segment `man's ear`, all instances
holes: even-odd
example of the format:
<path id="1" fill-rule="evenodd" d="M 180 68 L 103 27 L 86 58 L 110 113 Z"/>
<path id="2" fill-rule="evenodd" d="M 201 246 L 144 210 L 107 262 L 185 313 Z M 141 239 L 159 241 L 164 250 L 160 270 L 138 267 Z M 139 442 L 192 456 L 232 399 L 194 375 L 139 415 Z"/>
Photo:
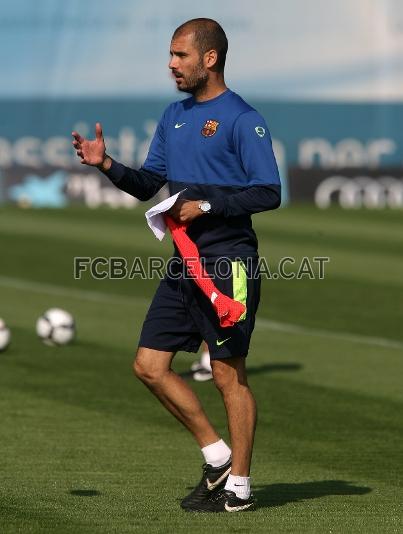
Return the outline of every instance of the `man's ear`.
<path id="1" fill-rule="evenodd" d="M 208 51 L 204 54 L 204 63 L 206 68 L 212 68 L 216 65 L 217 61 L 217 51 L 213 49 Z"/>

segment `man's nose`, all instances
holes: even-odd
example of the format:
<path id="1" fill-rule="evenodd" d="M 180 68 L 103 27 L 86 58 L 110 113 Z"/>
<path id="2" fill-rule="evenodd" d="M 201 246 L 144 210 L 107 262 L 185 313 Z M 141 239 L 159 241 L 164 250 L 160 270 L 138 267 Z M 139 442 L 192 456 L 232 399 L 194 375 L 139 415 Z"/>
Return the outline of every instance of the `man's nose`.
<path id="1" fill-rule="evenodd" d="M 177 57 L 176 59 L 173 55 L 170 59 L 168 67 L 172 70 L 173 69 L 177 68 Z"/>

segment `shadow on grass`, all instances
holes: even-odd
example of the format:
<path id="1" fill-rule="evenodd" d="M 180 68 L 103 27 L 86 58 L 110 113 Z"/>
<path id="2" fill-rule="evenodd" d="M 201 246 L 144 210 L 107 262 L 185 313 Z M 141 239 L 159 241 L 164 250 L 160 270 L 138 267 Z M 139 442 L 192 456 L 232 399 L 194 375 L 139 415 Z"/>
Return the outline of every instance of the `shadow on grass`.
<path id="1" fill-rule="evenodd" d="M 282 483 L 267 485 L 258 485 L 253 487 L 253 492 L 257 500 L 257 507 L 275 507 L 285 505 L 289 503 L 298 502 L 310 499 L 315 499 L 327 496 L 338 495 L 364 495 L 371 492 L 371 488 L 363 486 L 355 486 L 351 481 L 337 480 L 325 480 L 323 481 L 318 481 L 298 483 Z"/>
<path id="2" fill-rule="evenodd" d="M 300 371 L 303 366 L 298 363 L 274 363 L 272 364 L 268 364 L 257 366 L 247 367 L 247 372 L 248 376 L 253 375 L 264 373 L 285 372 L 294 371 Z M 184 372 L 178 373 L 182 378 L 193 378 L 193 371 L 189 370 Z"/>
<path id="3" fill-rule="evenodd" d="M 70 494 L 76 496 L 85 497 L 89 497 L 98 496 L 102 494 L 97 490 L 93 489 L 92 489 L 74 489 L 69 491 Z"/>
<path id="4" fill-rule="evenodd" d="M 248 376 L 250 375 L 264 373 L 269 373 L 280 372 L 287 371 L 285 372 L 294 371 L 299 371 L 304 367 L 298 363 L 274 363 L 272 364 L 268 364 L 257 366 L 247 367 L 247 372 Z"/>

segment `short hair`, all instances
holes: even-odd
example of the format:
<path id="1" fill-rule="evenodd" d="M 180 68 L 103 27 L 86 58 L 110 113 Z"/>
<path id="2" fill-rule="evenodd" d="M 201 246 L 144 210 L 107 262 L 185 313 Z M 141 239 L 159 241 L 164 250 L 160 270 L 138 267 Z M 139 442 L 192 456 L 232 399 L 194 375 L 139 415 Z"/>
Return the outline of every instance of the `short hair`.
<path id="1" fill-rule="evenodd" d="M 228 41 L 225 32 L 219 23 L 212 19 L 206 18 L 196 18 L 188 21 L 179 26 L 174 32 L 173 38 L 188 32 L 194 33 L 194 42 L 196 47 L 201 55 L 210 50 L 217 50 L 217 68 L 222 72 L 225 66 L 226 56 L 228 49 Z"/>

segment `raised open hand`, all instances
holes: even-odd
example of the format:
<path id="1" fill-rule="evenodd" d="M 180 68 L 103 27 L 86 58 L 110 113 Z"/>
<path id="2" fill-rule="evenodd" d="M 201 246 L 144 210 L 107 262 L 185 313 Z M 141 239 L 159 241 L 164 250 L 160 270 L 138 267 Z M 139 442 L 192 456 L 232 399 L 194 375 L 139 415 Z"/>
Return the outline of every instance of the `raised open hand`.
<path id="1" fill-rule="evenodd" d="M 72 143 L 78 155 L 81 159 L 81 163 L 94 166 L 101 166 L 106 156 L 106 151 L 101 124 L 97 122 L 95 126 L 95 131 L 96 137 L 92 140 L 88 140 L 82 137 L 78 132 L 74 131 L 72 133 L 73 139 Z"/>

